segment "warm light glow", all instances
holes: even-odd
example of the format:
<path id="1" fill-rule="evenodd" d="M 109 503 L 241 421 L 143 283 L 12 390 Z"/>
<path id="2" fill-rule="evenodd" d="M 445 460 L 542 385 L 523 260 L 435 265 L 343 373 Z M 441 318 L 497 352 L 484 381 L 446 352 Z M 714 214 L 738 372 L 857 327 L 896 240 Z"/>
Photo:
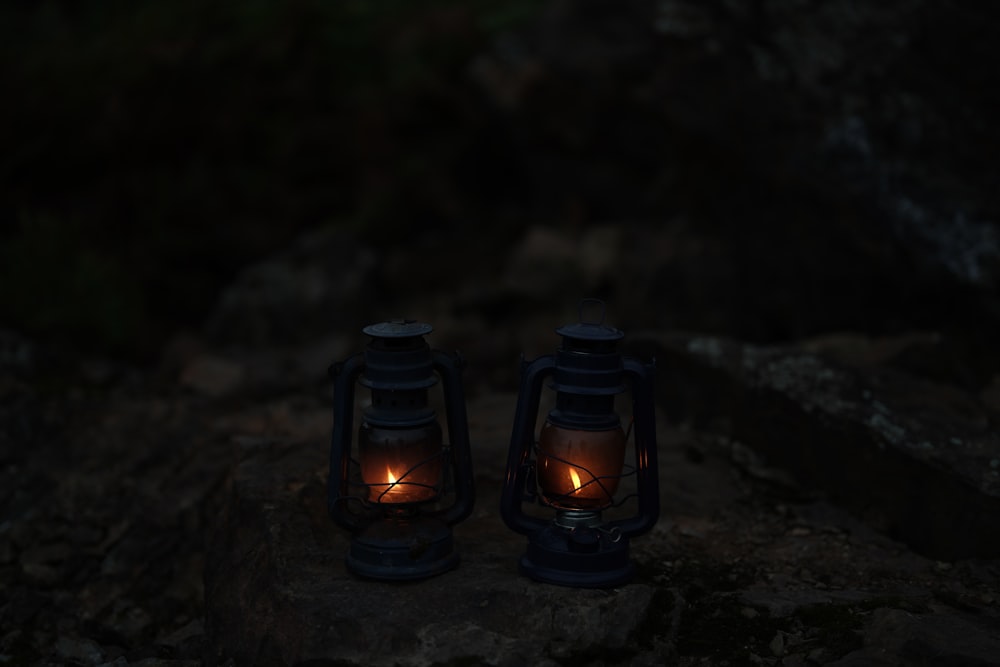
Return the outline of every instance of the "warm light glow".
<path id="1" fill-rule="evenodd" d="M 370 501 L 382 504 L 399 504 L 429 501 L 438 497 L 442 474 L 441 439 L 439 427 L 434 423 L 420 428 L 384 428 L 364 424 L 359 432 L 359 454 L 362 480 L 368 487 L 368 497 Z"/>
<path id="2" fill-rule="evenodd" d="M 387 467 L 385 473 L 388 484 L 384 485 L 376 485 L 373 489 L 376 498 L 380 502 L 406 502 L 412 500 L 415 494 L 411 491 L 411 486 L 404 484 L 399 484 L 397 478 L 393 473 L 391 469 Z"/>
<path id="3" fill-rule="evenodd" d="M 613 503 L 613 495 L 617 489 L 623 468 L 626 442 L 623 431 L 619 428 L 596 431 L 587 431 L 558 427 L 546 422 L 540 434 L 538 461 L 538 484 L 547 502 L 559 507 L 574 509 L 586 509 L 607 507 Z M 586 483 L 581 477 L 586 476 Z"/>

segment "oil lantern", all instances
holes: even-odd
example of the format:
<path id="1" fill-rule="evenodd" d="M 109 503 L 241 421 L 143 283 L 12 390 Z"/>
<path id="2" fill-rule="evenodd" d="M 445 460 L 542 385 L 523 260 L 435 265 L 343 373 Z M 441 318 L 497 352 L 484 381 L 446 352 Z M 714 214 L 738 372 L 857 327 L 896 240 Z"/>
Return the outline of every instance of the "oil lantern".
<path id="1" fill-rule="evenodd" d="M 367 326 L 362 331 L 371 338 L 364 352 L 330 367 L 334 382 L 334 424 L 328 477 L 328 507 L 335 522 L 353 533 L 346 564 L 353 573 L 366 578 L 397 581 L 421 579 L 448 571 L 458 564 L 458 554 L 453 545 L 451 526 L 469 516 L 474 502 L 474 487 L 460 357 L 431 349 L 423 337 L 432 331 L 431 325 L 409 320 L 397 320 Z M 429 398 L 429 390 L 440 382 L 446 411 L 447 443 Z M 352 442 L 356 386 L 370 389 L 370 402 L 362 410 L 356 445 Z"/>
<path id="2" fill-rule="evenodd" d="M 528 535 L 528 549 L 520 560 L 520 571 L 533 579 L 559 585 L 594 588 L 616 587 L 629 581 L 635 571 L 628 554 L 629 539 L 649 530 L 658 519 L 659 507 L 653 395 L 653 366 L 619 354 L 615 348 L 624 333 L 604 324 L 606 308 L 602 301 L 587 299 L 580 303 L 580 322 L 556 329 L 563 341 L 555 354 L 524 363 L 501 501 L 502 516 L 509 529 Z M 556 398 L 539 433 L 535 429 L 545 379 Z M 627 434 L 615 409 L 616 396 L 630 391 L 632 413 Z M 633 475 L 632 492 L 619 498 L 622 479 Z M 605 513 L 624 511 L 626 501 L 634 499 L 627 516 L 603 519 Z M 525 503 L 541 504 L 543 511 L 525 512 Z M 628 449 L 634 453 L 634 464 L 625 462 Z M 584 312 L 599 312 L 599 317 L 587 319 Z M 630 448 L 629 435 L 635 436 Z"/>

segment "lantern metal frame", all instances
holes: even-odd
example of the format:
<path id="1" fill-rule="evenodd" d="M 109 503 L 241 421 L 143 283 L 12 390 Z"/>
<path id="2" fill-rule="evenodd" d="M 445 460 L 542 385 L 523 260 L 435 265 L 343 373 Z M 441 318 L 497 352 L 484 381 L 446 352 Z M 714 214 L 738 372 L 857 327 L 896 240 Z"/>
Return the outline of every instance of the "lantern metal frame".
<path id="1" fill-rule="evenodd" d="M 475 494 L 464 393 L 461 378 L 463 363 L 462 357 L 430 349 L 422 337 L 433 329 L 429 325 L 408 320 L 398 320 L 365 327 L 364 332 L 372 338 L 365 351 L 329 367 L 334 381 L 334 424 L 330 453 L 328 483 L 328 510 L 334 522 L 353 533 L 346 564 L 352 572 L 366 578 L 393 581 L 418 580 L 456 568 L 459 561 L 450 527 L 468 517 L 473 509 Z M 360 479 L 360 457 L 355 459 L 353 434 L 356 386 L 360 384 L 389 397 L 411 397 L 436 384 L 440 378 L 446 413 L 448 444 L 442 440 L 440 452 L 414 463 L 393 483 L 366 483 Z M 393 489 L 428 485 L 404 479 L 416 469 L 441 456 L 441 472 L 433 499 L 410 502 L 382 502 L 383 497 Z M 437 415 L 426 405 L 418 405 L 415 409 L 410 405 L 381 409 L 371 406 L 362 412 L 363 423 L 377 413 L 377 418 L 401 428 L 437 423 Z M 355 489 L 387 486 L 374 501 L 356 493 Z M 396 344 L 396 349 L 378 349 L 385 342 Z M 450 504 L 437 502 L 450 495 Z"/>
<path id="2" fill-rule="evenodd" d="M 658 520 L 660 512 L 653 386 L 655 363 L 644 363 L 612 351 L 615 342 L 625 334 L 604 324 L 604 303 L 590 298 L 580 303 L 580 323 L 556 329 L 564 341 L 556 354 L 544 356 L 529 363 L 522 360 L 522 374 L 508 457 L 506 477 L 501 498 L 501 515 L 508 528 L 528 536 L 528 549 L 518 562 L 521 573 L 535 580 L 560 585 L 590 588 L 609 588 L 629 582 L 635 569 L 629 557 L 629 540 L 649 530 Z M 601 415 L 610 397 L 629 390 L 620 380 L 629 381 L 633 414 L 626 437 L 633 435 L 634 465 L 625 464 L 619 477 L 635 475 L 637 491 L 603 507 L 593 509 L 565 507 L 573 503 L 554 504 L 539 493 L 536 479 L 538 452 L 536 427 L 544 380 L 554 378 L 549 387 L 557 392 L 557 407 L 546 418 L 578 430 L 604 430 L 619 416 L 612 410 Z M 604 521 L 600 512 L 637 496 L 637 512 L 630 517 Z M 523 506 L 527 502 L 555 508 L 556 518 L 546 519 L 526 513 Z M 602 307 L 600 321 L 586 321 L 583 316 L 584 306 L 595 303 Z M 583 405 L 574 412 L 559 414 L 559 403 Z M 586 349 L 597 344 L 601 353 L 588 359 Z M 598 407 L 588 414 L 587 407 Z"/>

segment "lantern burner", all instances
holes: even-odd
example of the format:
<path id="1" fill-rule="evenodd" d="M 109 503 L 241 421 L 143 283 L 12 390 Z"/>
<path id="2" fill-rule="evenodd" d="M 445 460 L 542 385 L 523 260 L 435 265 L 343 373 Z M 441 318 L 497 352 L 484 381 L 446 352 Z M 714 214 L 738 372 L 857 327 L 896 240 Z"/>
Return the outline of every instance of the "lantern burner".
<path id="1" fill-rule="evenodd" d="M 578 528 L 596 528 L 602 524 L 602 515 L 600 511 L 558 509 L 553 523 L 559 527 L 571 530 Z"/>

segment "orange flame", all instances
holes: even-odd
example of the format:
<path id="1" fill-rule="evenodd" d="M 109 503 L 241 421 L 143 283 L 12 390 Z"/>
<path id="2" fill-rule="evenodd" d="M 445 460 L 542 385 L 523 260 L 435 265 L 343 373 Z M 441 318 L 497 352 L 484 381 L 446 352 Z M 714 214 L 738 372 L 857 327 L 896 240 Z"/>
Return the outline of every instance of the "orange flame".
<path id="1" fill-rule="evenodd" d="M 577 492 L 581 487 L 581 481 L 579 476 L 574 468 L 570 467 L 569 470 L 571 481 L 573 485 L 573 493 Z"/>

